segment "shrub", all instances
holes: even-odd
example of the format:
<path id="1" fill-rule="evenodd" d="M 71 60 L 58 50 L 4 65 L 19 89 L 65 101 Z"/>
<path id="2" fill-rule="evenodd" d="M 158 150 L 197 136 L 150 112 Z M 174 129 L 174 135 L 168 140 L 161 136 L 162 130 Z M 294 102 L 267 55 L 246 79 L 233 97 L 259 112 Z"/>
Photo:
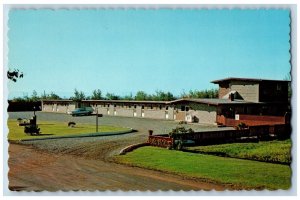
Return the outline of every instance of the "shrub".
<path id="1" fill-rule="evenodd" d="M 172 130 L 169 134 L 169 136 L 173 138 L 177 135 L 183 134 L 194 133 L 194 130 L 190 128 L 188 129 L 184 128 L 186 127 L 179 126 L 174 129 L 172 129 Z"/>
<path id="2" fill-rule="evenodd" d="M 173 145 L 173 149 L 182 150 L 184 147 L 184 141 L 181 136 L 184 134 L 187 134 L 194 133 L 194 130 L 190 128 L 189 129 L 185 129 L 187 128 L 180 126 L 182 127 L 177 127 L 174 129 L 169 133 L 169 137 L 174 138 L 172 139 L 179 138 L 179 140 L 176 140 Z"/>

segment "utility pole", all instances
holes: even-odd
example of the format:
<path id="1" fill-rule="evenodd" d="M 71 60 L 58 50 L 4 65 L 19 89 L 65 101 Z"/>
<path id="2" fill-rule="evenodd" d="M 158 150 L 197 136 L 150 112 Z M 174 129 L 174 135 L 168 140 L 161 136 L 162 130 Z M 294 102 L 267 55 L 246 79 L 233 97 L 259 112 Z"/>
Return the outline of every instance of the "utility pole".
<path id="1" fill-rule="evenodd" d="M 96 115 L 96 132 L 98 132 L 98 108 L 97 106 Z"/>

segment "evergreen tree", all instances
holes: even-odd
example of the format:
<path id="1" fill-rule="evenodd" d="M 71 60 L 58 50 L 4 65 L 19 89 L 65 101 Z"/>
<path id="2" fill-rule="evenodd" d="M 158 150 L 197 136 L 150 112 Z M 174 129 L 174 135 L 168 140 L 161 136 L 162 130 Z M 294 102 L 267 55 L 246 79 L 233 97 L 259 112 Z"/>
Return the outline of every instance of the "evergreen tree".
<path id="1" fill-rule="evenodd" d="M 135 96 L 134 99 L 137 100 L 141 101 L 142 100 L 149 100 L 148 95 L 143 91 L 138 91 Z"/>
<path id="2" fill-rule="evenodd" d="M 102 93 L 100 89 L 96 89 L 98 90 L 94 90 L 91 97 L 90 98 L 90 99 L 95 100 L 101 100 L 102 98 Z"/>

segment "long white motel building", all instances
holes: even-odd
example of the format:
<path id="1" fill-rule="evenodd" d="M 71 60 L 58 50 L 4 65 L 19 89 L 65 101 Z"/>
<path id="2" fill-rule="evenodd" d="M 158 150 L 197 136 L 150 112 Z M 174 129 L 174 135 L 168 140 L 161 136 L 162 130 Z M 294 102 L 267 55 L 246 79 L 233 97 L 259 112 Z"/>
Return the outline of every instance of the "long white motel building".
<path id="1" fill-rule="evenodd" d="M 211 82 L 219 85 L 219 98 L 211 99 L 195 99 L 187 98 L 170 101 L 146 101 L 124 100 L 84 100 L 80 101 L 64 100 L 42 100 L 42 112 L 49 112 L 66 113 L 80 107 L 93 107 L 96 112 L 97 109 L 99 114 L 114 116 L 160 119 L 165 120 L 174 120 L 183 121 L 206 124 L 218 124 L 218 116 L 224 116 L 228 118 L 234 118 L 238 114 L 256 115 L 277 116 L 283 116 L 287 113 L 289 104 L 288 97 L 288 81 L 278 80 L 255 79 L 243 78 L 225 78 L 227 79 L 216 80 Z"/>

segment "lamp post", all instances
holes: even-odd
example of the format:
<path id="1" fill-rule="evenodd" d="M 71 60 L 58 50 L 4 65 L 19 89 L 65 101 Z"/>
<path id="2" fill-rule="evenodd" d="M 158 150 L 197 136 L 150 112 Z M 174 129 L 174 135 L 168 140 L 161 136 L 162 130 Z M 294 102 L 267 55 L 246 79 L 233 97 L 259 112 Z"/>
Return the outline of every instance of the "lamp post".
<path id="1" fill-rule="evenodd" d="M 34 106 L 33 108 L 34 114 L 32 118 L 32 122 L 35 126 L 36 124 L 36 117 L 35 113 L 36 107 Z"/>
<path id="2" fill-rule="evenodd" d="M 98 117 L 103 117 L 103 114 L 98 114 L 98 106 L 96 109 L 96 132 L 98 132 Z"/>

